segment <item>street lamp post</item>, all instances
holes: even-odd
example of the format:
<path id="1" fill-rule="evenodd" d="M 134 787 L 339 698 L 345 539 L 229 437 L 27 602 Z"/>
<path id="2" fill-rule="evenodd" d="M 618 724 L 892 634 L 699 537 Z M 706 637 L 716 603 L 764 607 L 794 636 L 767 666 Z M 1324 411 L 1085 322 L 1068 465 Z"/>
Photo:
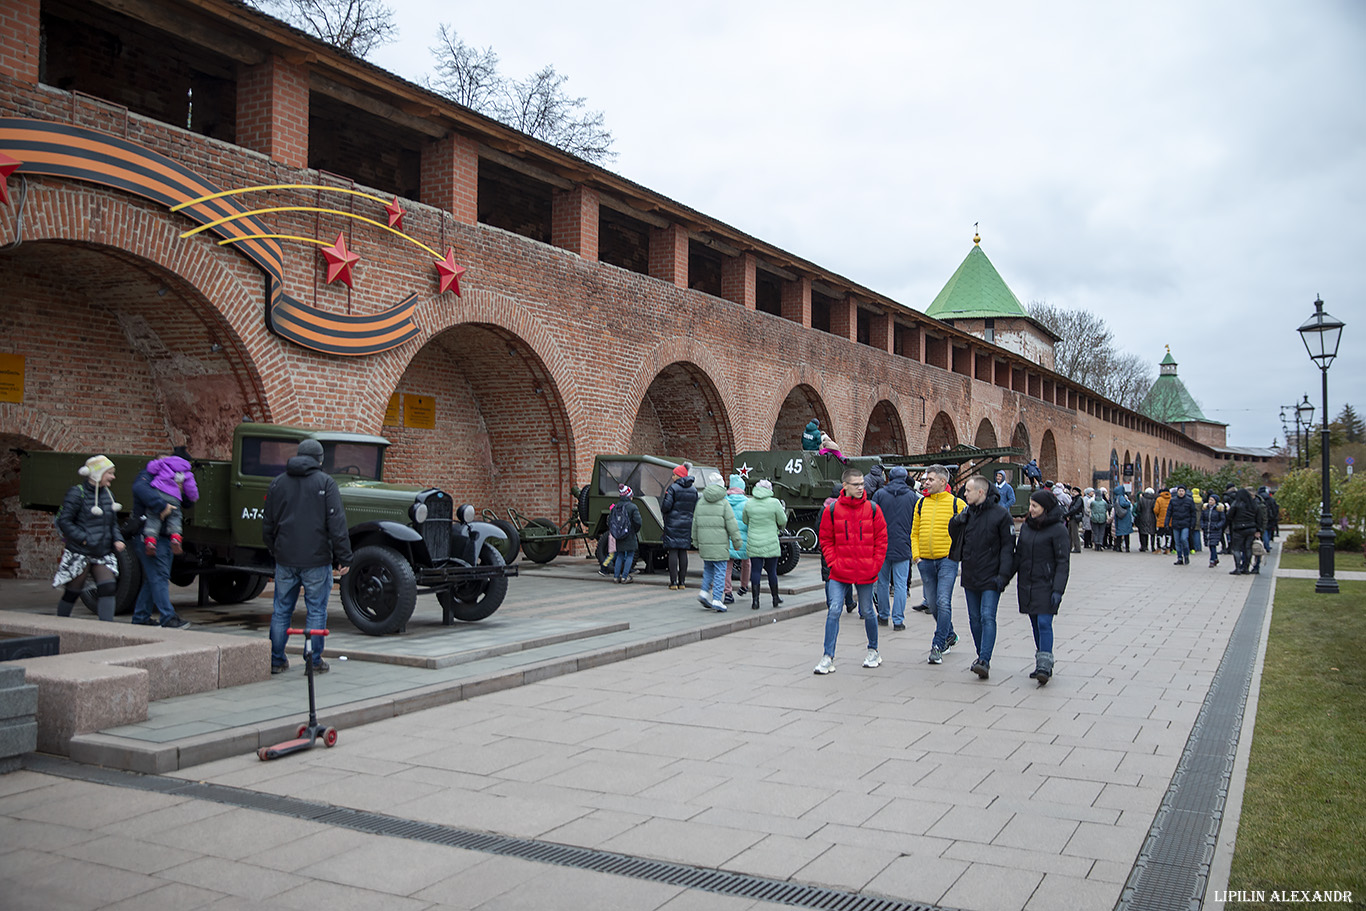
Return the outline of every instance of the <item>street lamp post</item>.
<path id="1" fill-rule="evenodd" d="M 1309 355 L 1322 370 L 1322 428 L 1321 433 L 1322 499 L 1319 534 L 1320 574 L 1315 586 L 1315 593 L 1339 593 L 1339 587 L 1334 575 L 1335 534 L 1332 523 L 1330 465 L 1329 453 L 1330 445 L 1327 372 L 1336 355 L 1344 324 L 1325 312 L 1323 301 L 1319 297 L 1315 302 L 1315 313 L 1298 328 Z"/>
<path id="2" fill-rule="evenodd" d="M 1306 393 L 1302 401 L 1297 408 L 1297 416 L 1304 426 L 1303 457 L 1303 467 L 1309 467 L 1309 435 L 1314 411 L 1314 407 L 1309 401 Z"/>

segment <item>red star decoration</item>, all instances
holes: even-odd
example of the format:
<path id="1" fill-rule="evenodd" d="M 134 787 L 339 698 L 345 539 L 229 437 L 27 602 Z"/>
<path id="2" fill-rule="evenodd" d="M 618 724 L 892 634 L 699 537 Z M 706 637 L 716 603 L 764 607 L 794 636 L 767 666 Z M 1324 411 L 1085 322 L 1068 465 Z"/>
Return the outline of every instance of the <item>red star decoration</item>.
<path id="1" fill-rule="evenodd" d="M 461 296 L 459 281 L 466 269 L 455 264 L 453 248 L 448 247 L 444 259 L 435 261 L 435 265 L 439 278 L 439 293 L 444 293 L 448 288 L 452 288 L 457 296 Z"/>
<path id="2" fill-rule="evenodd" d="M 360 260 L 360 256 L 347 248 L 343 234 L 339 233 L 334 246 L 323 248 L 322 253 L 328 262 L 327 277 L 327 283 L 331 284 L 339 279 L 350 288 L 352 284 L 352 268 Z"/>
<path id="3" fill-rule="evenodd" d="M 746 462 L 739 467 L 737 471 L 743 479 L 748 480 L 750 472 L 753 470 Z"/>
<path id="4" fill-rule="evenodd" d="M 396 195 L 392 202 L 385 206 L 388 217 L 388 225 L 396 230 L 403 231 L 403 217 L 406 211 L 400 207 Z"/>
<path id="5" fill-rule="evenodd" d="M 9 204 L 7 179 L 23 163 L 0 151 L 0 204 Z"/>

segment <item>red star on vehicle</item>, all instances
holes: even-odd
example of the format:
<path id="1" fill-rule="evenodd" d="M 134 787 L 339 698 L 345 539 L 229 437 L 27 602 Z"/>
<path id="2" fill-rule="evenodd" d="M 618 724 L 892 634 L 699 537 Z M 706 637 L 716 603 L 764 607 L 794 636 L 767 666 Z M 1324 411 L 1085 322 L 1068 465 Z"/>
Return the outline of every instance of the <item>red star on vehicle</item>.
<path id="1" fill-rule="evenodd" d="M 0 204 L 8 204 L 9 200 L 8 193 L 8 177 L 23 163 L 0 151 Z"/>
<path id="2" fill-rule="evenodd" d="M 746 462 L 737 468 L 737 471 L 743 479 L 748 480 L 750 472 L 753 470 Z"/>
<path id="3" fill-rule="evenodd" d="M 403 231 L 403 217 L 406 211 L 399 205 L 396 195 L 391 202 L 385 206 L 388 217 L 388 225 L 396 230 Z"/>
<path id="4" fill-rule="evenodd" d="M 448 247 L 444 259 L 434 261 L 439 278 L 439 293 L 444 293 L 448 288 L 452 288 L 457 296 L 461 296 L 459 281 L 466 269 L 456 264 L 454 260 L 454 253 L 453 248 Z"/>
<path id="5" fill-rule="evenodd" d="M 326 281 L 329 285 L 339 279 L 349 287 L 352 287 L 352 268 L 360 260 L 360 256 L 346 247 L 344 235 L 340 232 L 333 246 L 323 248 L 322 253 L 328 262 L 327 277 Z"/>

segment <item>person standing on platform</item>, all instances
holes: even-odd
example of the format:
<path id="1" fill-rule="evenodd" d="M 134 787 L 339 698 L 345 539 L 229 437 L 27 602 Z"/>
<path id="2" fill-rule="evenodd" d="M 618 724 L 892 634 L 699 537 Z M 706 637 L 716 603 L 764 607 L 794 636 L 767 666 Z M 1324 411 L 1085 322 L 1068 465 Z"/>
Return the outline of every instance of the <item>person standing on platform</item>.
<path id="1" fill-rule="evenodd" d="M 690 546 L 694 512 L 699 494 L 686 466 L 680 465 L 673 470 L 674 479 L 670 484 L 660 502 L 660 509 L 664 522 L 662 542 L 668 552 L 668 562 L 670 581 L 669 590 L 685 590 L 688 567 L 688 551 Z"/>

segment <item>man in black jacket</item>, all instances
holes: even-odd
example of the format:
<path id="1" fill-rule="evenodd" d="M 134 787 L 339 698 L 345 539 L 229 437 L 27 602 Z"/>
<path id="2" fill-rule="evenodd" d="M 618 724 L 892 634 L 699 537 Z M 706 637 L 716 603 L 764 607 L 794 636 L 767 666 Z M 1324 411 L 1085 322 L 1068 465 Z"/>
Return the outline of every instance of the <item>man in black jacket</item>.
<path id="1" fill-rule="evenodd" d="M 1191 542 L 1191 530 L 1197 526 L 1199 515 L 1192 498 L 1188 496 L 1186 486 L 1178 486 L 1176 494 L 1169 502 L 1166 517 L 1166 526 L 1172 529 L 1173 541 L 1178 558 L 1173 565 L 1189 565 L 1189 557 Z"/>
<path id="2" fill-rule="evenodd" d="M 322 470 L 323 448 L 319 441 L 310 439 L 300 442 L 296 456 L 288 461 L 285 473 L 274 478 L 268 490 L 262 527 L 263 541 L 276 562 L 274 608 L 270 629 L 273 675 L 289 668 L 284 651 L 290 619 L 296 605 L 299 591 L 303 587 L 309 629 L 325 629 L 333 566 L 344 576 L 352 559 L 346 518 L 338 487 L 332 477 Z M 323 637 L 314 636 L 312 649 L 315 674 L 328 671 L 328 665 L 322 659 Z"/>
<path id="3" fill-rule="evenodd" d="M 1013 571 L 1014 524 L 1007 509 L 1001 505 L 999 495 L 985 477 L 974 475 L 966 482 L 964 494 L 968 506 L 949 521 L 949 533 L 960 560 L 961 582 L 967 603 L 970 627 L 978 654 L 970 669 L 982 679 L 987 679 L 996 635 L 996 616 L 1000 595 Z"/>

